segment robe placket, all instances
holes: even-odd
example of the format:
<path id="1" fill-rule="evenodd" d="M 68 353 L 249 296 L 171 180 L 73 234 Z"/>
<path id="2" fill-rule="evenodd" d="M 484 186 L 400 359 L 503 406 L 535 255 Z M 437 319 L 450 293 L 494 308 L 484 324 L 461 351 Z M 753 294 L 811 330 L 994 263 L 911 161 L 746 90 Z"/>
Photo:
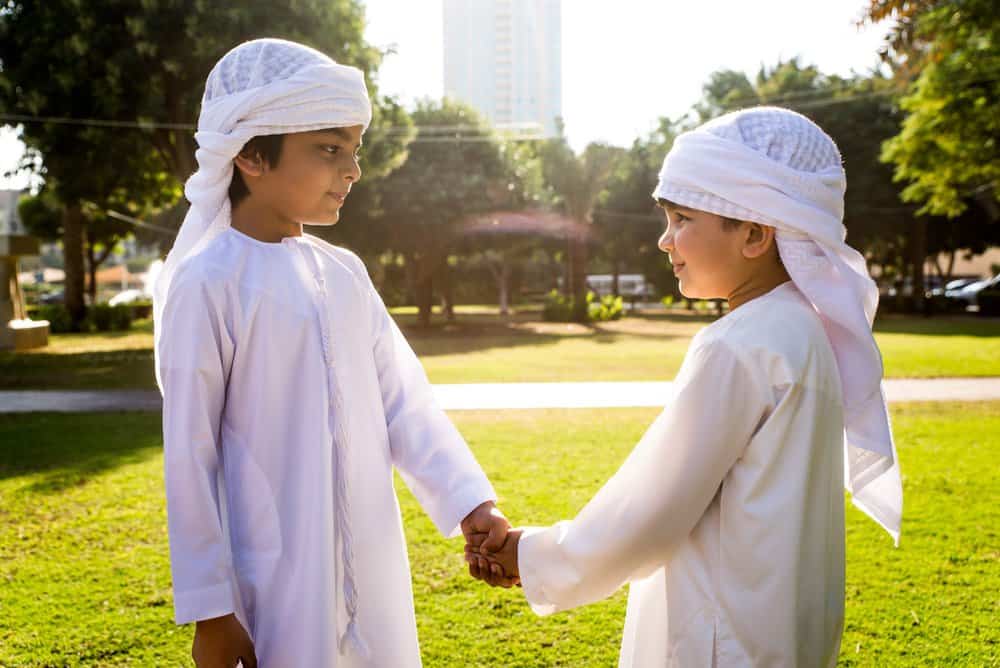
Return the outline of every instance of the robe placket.
<path id="1" fill-rule="evenodd" d="M 357 627 L 357 595 L 353 564 L 352 532 L 350 526 L 348 486 L 347 481 L 347 429 L 345 423 L 347 415 L 342 403 L 335 356 L 333 351 L 329 296 L 315 248 L 300 238 L 293 238 L 292 242 L 309 269 L 315 286 L 312 296 L 320 327 L 321 345 L 326 373 L 328 396 L 328 423 L 334 455 L 335 498 L 331 499 L 335 512 L 335 540 L 342 548 L 336 576 L 340 576 L 347 618 L 342 632 L 339 617 L 339 606 L 335 606 L 335 623 L 338 634 L 338 645 L 342 654 L 345 650 L 345 644 L 349 641 L 362 656 L 366 656 L 368 651 Z"/>

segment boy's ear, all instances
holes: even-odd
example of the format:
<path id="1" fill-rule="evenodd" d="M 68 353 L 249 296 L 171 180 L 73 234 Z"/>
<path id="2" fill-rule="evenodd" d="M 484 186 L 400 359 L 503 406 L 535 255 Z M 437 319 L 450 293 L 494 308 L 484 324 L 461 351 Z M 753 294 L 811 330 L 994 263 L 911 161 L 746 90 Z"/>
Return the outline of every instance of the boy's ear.
<path id="1" fill-rule="evenodd" d="M 259 151 L 242 151 L 234 159 L 234 164 L 245 177 L 258 177 L 264 174 L 265 168 L 265 162 Z"/>
<path id="2" fill-rule="evenodd" d="M 754 259 L 762 257 L 769 252 L 771 248 L 775 246 L 776 242 L 775 238 L 776 230 L 774 227 L 748 221 L 745 230 L 745 238 L 742 252 L 744 257 L 748 259 Z"/>

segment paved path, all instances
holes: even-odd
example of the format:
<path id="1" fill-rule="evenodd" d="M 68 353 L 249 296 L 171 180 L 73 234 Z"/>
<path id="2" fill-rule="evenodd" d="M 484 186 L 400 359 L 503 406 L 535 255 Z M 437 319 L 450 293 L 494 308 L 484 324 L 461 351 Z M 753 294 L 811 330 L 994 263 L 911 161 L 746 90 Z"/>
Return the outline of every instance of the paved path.
<path id="1" fill-rule="evenodd" d="M 440 403 L 447 410 L 549 408 L 661 407 L 666 402 L 671 382 L 568 382 L 554 383 L 447 384 L 433 386 Z M 14 413 L 40 411 L 72 412 L 129 411 L 158 411 L 161 406 L 159 393 L 147 390 L 105 390 L 101 391 L 0 391 L 0 413 Z M 887 396 L 890 402 L 951 400 L 960 401 L 1000 400 L 1000 378 L 889 379 L 885 383 Z"/>

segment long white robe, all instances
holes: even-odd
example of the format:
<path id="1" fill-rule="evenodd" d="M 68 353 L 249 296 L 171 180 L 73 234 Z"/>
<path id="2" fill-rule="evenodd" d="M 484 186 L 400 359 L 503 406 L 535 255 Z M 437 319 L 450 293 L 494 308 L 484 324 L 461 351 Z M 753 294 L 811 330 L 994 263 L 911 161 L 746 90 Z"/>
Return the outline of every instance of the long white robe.
<path id="1" fill-rule="evenodd" d="M 817 314 L 790 282 L 741 306 L 700 332 L 693 340 L 666 407 L 619 470 L 573 520 L 526 532 L 519 543 L 519 568 L 524 592 L 536 614 L 547 614 L 606 598 L 627 582 L 631 583 L 620 665 L 629 667 L 790 666 L 834 666 L 844 622 L 844 430 L 840 383 L 835 359 Z"/>
<path id="2" fill-rule="evenodd" d="M 392 474 L 394 465 L 443 535 L 456 536 L 465 514 L 496 495 L 459 433 L 436 404 L 422 367 L 388 314 L 358 257 L 307 235 L 265 244 L 230 228 L 181 266 L 172 282 L 158 351 L 164 391 L 165 472 L 176 622 L 181 623 L 235 613 L 253 637 L 261 668 L 300 666 L 420 666 L 407 553 Z M 339 656 L 337 642 L 346 625 L 341 579 L 342 560 L 335 518 L 335 461 L 331 428 L 331 384 L 341 384 L 345 414 L 348 441 L 347 476 L 360 632 L 371 653 L 365 661 L 351 649 Z"/>

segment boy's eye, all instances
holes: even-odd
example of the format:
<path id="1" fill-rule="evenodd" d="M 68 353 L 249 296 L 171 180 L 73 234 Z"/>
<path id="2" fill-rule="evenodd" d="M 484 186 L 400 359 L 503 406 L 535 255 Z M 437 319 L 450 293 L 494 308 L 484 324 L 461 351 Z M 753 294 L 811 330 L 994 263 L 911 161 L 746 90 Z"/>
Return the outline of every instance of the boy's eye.
<path id="1" fill-rule="evenodd" d="M 681 214 L 677 212 L 675 212 L 672 216 L 675 222 L 682 222 L 690 220 L 690 218 Z"/>
<path id="2" fill-rule="evenodd" d="M 337 155 L 342 150 L 340 146 L 334 145 L 324 145 L 320 148 L 329 155 Z M 361 150 L 360 148 L 355 151 L 353 155 L 355 159 L 360 159 L 361 155 Z"/>

